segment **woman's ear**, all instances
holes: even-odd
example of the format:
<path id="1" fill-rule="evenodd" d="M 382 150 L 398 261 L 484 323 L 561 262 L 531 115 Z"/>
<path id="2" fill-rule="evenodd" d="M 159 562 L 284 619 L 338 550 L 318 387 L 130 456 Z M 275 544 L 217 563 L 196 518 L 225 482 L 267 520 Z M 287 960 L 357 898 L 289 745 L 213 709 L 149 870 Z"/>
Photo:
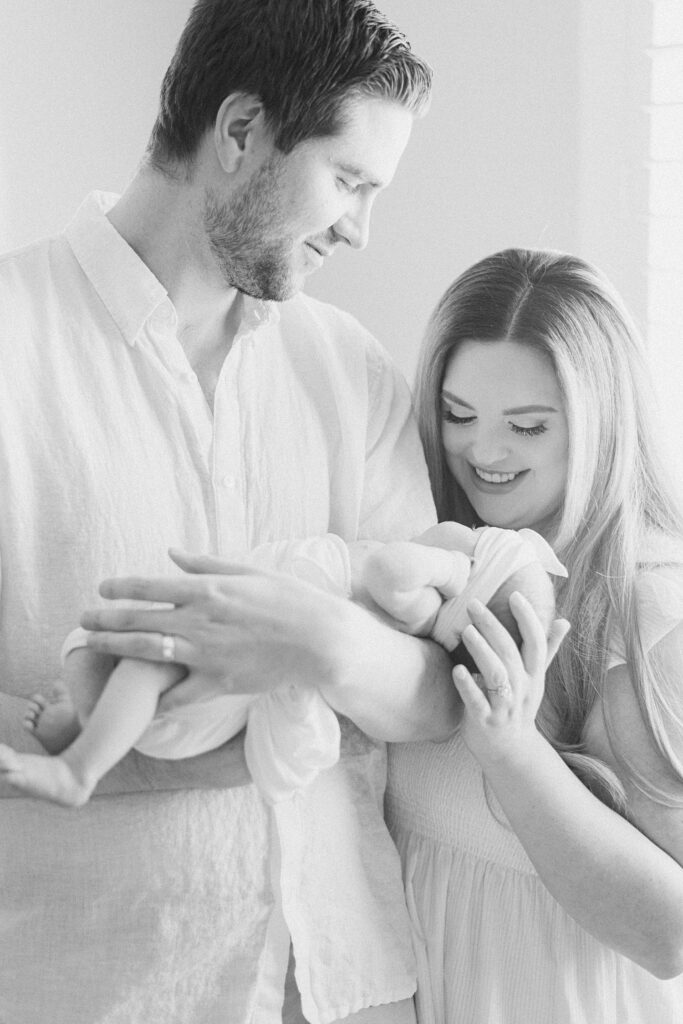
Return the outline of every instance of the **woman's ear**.
<path id="1" fill-rule="evenodd" d="M 256 96 L 243 93 L 233 93 L 224 99 L 217 114 L 214 126 L 214 144 L 218 160 L 225 173 L 233 174 L 240 170 L 245 161 L 251 154 L 255 145 L 261 141 L 265 132 L 265 112 L 262 101 Z"/>

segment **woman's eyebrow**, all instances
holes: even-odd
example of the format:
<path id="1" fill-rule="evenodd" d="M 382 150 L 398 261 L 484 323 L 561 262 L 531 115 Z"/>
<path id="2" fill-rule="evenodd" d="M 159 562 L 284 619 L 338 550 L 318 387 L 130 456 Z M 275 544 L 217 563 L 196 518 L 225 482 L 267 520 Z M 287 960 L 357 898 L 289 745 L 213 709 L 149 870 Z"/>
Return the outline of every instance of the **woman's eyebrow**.
<path id="1" fill-rule="evenodd" d="M 442 392 L 442 396 L 448 400 L 468 409 L 474 411 L 474 407 L 452 393 L 444 389 Z"/>
<path id="2" fill-rule="evenodd" d="M 545 412 L 554 413 L 559 411 L 555 407 L 537 404 L 511 408 L 503 410 L 503 415 L 523 414 Z"/>

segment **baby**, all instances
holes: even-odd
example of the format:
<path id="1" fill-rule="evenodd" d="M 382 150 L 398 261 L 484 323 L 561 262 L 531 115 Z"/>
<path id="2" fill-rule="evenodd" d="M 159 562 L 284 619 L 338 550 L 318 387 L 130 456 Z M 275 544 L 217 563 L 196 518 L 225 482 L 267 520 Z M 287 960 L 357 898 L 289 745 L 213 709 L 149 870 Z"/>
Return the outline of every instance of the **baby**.
<path id="1" fill-rule="evenodd" d="M 44 701 L 36 697 L 33 729 L 53 756 L 26 755 L 0 745 L 0 771 L 18 790 L 68 806 L 84 805 L 102 776 L 133 747 L 147 755 L 165 758 L 189 757 L 219 746 L 247 725 L 245 752 L 252 777 L 267 801 L 274 805 L 310 783 L 320 771 L 339 760 L 339 720 L 315 688 L 290 685 L 262 694 L 233 695 L 211 686 L 207 680 L 191 676 L 178 687 L 186 672 L 181 665 L 121 659 L 106 680 L 87 679 L 84 688 L 75 687 L 73 712 L 61 718 L 58 731 L 51 734 Z M 258 546 L 245 561 L 260 567 L 291 574 L 333 594 L 361 599 L 403 632 L 432 637 L 463 662 L 470 656 L 458 644 L 468 620 L 466 606 L 474 597 L 487 604 L 514 636 L 517 626 L 508 606 L 509 594 L 518 589 L 529 599 L 547 630 L 554 616 L 553 588 L 547 574 L 567 575 L 546 542 L 532 530 L 512 531 L 489 528 L 473 530 L 456 523 L 442 523 L 410 542 L 344 544 L 336 535 Z M 83 682 L 78 663 L 84 656 L 85 632 L 79 629 L 68 637 L 63 650 L 66 681 Z"/>

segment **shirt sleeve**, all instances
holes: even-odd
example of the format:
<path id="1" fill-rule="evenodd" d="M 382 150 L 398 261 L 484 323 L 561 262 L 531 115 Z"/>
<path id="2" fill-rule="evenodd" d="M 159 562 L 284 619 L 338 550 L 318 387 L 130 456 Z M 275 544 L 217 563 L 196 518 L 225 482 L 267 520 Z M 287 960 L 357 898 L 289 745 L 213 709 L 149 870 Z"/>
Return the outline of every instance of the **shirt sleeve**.
<path id="1" fill-rule="evenodd" d="M 425 461 L 414 417 L 410 392 L 405 380 L 376 342 L 368 351 L 369 406 L 364 483 L 358 539 L 392 540 L 412 538 L 437 522 Z"/>

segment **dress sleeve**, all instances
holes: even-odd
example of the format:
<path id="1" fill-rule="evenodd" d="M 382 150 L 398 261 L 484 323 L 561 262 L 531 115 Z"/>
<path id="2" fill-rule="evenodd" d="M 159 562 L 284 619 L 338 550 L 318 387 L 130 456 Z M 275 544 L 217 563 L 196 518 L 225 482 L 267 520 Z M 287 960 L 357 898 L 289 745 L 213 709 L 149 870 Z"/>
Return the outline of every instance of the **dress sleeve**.
<path id="1" fill-rule="evenodd" d="M 670 633 L 683 623 L 683 564 L 670 564 L 666 565 L 644 567 L 637 581 L 636 588 L 636 596 L 641 634 L 645 653 L 649 652 Z M 625 643 L 621 632 L 614 628 L 611 636 L 608 664 L 609 669 L 626 663 Z"/>

